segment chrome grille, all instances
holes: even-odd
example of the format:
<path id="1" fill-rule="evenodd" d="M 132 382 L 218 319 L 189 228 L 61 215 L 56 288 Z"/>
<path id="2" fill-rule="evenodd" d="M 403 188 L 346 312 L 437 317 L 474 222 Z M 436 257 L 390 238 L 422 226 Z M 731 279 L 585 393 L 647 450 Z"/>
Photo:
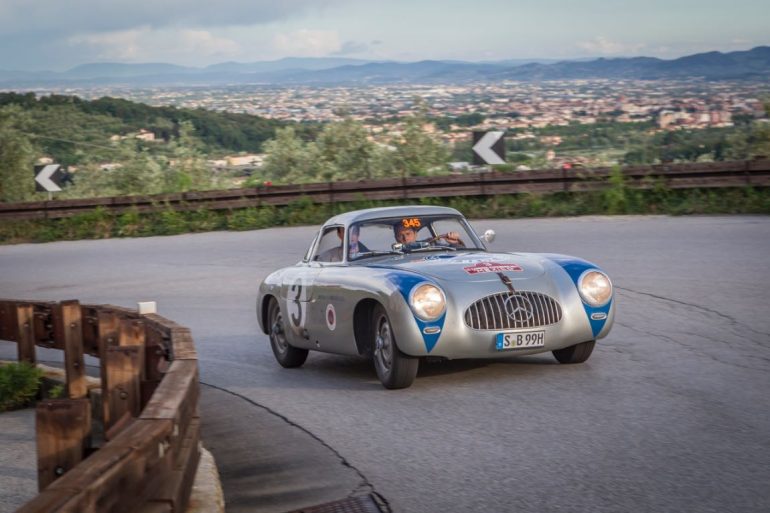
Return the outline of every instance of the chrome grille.
<path id="1" fill-rule="evenodd" d="M 496 330 L 530 328 L 554 324 L 560 321 L 562 317 L 562 311 L 558 302 L 549 296 L 540 293 L 523 291 L 514 293 L 506 292 L 487 296 L 478 300 L 466 309 L 464 317 L 466 325 L 474 329 L 485 330 Z"/>

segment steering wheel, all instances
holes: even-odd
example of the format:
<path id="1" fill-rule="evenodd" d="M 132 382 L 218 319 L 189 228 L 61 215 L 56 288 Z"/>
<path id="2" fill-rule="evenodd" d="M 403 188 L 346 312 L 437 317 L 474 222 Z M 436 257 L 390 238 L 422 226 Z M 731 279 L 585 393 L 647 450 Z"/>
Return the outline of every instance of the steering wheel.
<path id="1" fill-rule="evenodd" d="M 449 241 L 449 233 L 443 233 L 445 234 L 440 234 L 427 240 L 426 242 L 432 243 L 437 241 L 441 239 L 445 239 L 448 243 Z M 456 245 L 460 247 L 464 247 L 465 246 L 461 239 L 458 236 Z M 452 244 L 451 241 L 450 244 Z"/>

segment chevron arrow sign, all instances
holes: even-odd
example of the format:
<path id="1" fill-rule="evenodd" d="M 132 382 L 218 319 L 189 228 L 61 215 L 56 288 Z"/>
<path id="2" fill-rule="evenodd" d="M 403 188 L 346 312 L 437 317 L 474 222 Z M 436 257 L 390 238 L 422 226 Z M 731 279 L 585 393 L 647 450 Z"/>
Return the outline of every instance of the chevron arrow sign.
<path id="1" fill-rule="evenodd" d="M 473 132 L 473 165 L 482 165 L 486 164 L 491 165 L 505 164 L 505 146 L 503 137 L 504 131 L 492 131 L 488 132 Z"/>
<path id="2" fill-rule="evenodd" d="M 64 175 L 59 164 L 49 164 L 47 165 L 36 165 L 34 168 L 36 191 L 58 192 L 62 190 L 60 186 Z"/>

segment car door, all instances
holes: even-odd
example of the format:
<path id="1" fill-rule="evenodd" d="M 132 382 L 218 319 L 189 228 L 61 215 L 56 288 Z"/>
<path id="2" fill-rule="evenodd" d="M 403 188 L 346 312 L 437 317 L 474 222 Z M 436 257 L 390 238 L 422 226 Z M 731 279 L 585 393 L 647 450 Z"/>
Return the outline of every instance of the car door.
<path id="1" fill-rule="evenodd" d="M 308 253 L 305 260 L 296 266 L 284 279 L 284 297 L 286 308 L 286 319 L 289 330 L 289 342 L 298 347 L 316 349 L 314 334 L 320 330 L 321 326 L 325 326 L 325 312 L 319 312 L 315 297 L 315 282 L 323 267 L 327 265 L 339 265 L 336 261 L 337 255 L 333 250 L 342 244 L 341 236 L 337 233 L 343 227 L 335 226 L 324 227 L 314 246 Z M 342 251 L 340 247 L 339 258 L 341 259 Z"/>

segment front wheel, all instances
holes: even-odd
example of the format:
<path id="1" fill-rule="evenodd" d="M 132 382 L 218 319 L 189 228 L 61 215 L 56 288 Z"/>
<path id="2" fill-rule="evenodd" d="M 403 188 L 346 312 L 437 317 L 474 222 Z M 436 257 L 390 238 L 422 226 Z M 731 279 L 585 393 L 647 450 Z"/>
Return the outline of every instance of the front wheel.
<path id="1" fill-rule="evenodd" d="M 269 336 L 271 347 L 276 359 L 281 366 L 288 368 L 299 367 L 306 361 L 308 354 L 308 350 L 296 348 L 289 345 L 284 331 L 284 327 L 281 310 L 278 303 L 275 299 L 271 299 L 268 309 L 268 324 L 270 331 Z"/>
<path id="2" fill-rule="evenodd" d="M 406 355 L 400 351 L 396 345 L 395 340 L 387 314 L 380 304 L 374 310 L 372 318 L 374 337 L 374 346 L 373 359 L 376 372 L 383 386 L 388 389 L 399 389 L 411 386 L 417 373 L 419 362 L 417 358 Z"/>
<path id="3" fill-rule="evenodd" d="M 595 340 L 591 340 L 586 342 L 585 342 L 561 349 L 552 351 L 553 355 L 557 359 L 559 363 L 566 364 L 572 364 L 585 362 L 591 354 L 595 345 Z"/>

